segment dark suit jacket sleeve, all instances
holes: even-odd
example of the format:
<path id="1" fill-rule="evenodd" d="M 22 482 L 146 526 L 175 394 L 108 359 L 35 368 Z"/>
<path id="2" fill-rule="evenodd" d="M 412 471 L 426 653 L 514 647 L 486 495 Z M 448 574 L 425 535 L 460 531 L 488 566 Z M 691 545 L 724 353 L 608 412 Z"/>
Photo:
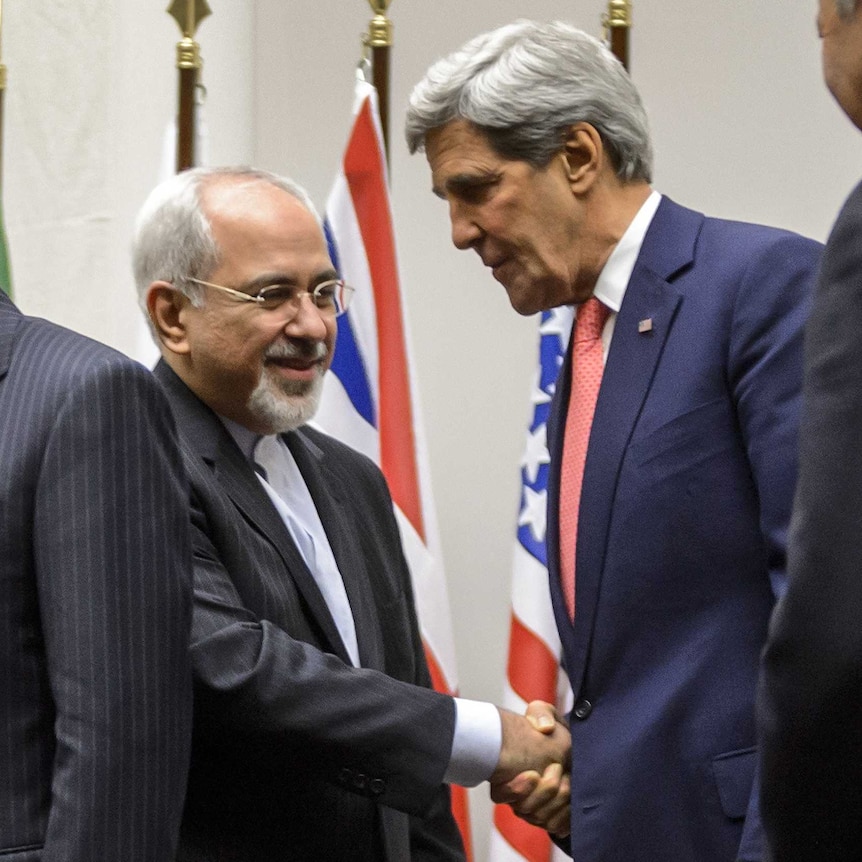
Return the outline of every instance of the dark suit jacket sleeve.
<path id="1" fill-rule="evenodd" d="M 41 462 L 33 527 L 34 563 L 51 690 L 56 712 L 52 794 L 43 860 L 110 860 L 163 862 L 174 857 L 185 786 L 191 730 L 191 678 L 187 647 L 191 620 L 191 553 L 187 525 L 187 495 L 170 410 L 150 373 L 137 364 L 107 352 L 74 378 L 56 413 Z M 61 362 L 74 363 L 78 358 L 65 349 Z"/>
<path id="2" fill-rule="evenodd" d="M 282 629 L 256 616 L 245 606 L 209 537 L 210 529 L 203 501 L 193 493 L 192 517 L 195 564 L 195 607 L 191 655 L 196 675 L 199 722 L 215 722 L 217 732 L 254 734 L 275 757 L 299 753 L 318 762 L 321 776 L 357 792 L 351 778 L 360 773 L 368 778 L 362 791 L 375 796 L 380 803 L 412 814 L 425 815 L 439 793 L 443 775 L 450 757 L 454 727 L 454 704 L 451 698 L 370 670 L 348 667 L 338 658 L 290 636 Z"/>
<path id="3" fill-rule="evenodd" d="M 750 264 L 736 299 L 730 338 L 728 372 L 741 431 L 758 496 L 761 532 L 764 538 L 767 565 L 773 590 L 777 596 L 783 591 L 786 578 L 786 537 L 795 482 L 802 369 L 802 342 L 804 327 L 810 305 L 810 292 L 819 259 L 818 245 L 788 234 L 770 245 Z M 739 860 L 761 860 L 763 843 L 759 809 L 759 785 L 755 778 L 738 855 Z"/>
<path id="4" fill-rule="evenodd" d="M 806 337 L 806 367 L 799 481 L 791 534 L 788 592 L 775 611 L 763 663 L 759 708 L 763 755 L 763 818 L 775 860 L 849 859 L 858 857 L 862 832 L 862 576 L 862 320 L 862 185 L 852 193 L 836 223 L 824 254 L 821 276 Z"/>
<path id="5" fill-rule="evenodd" d="M 453 862 L 463 862 L 465 856 L 462 837 L 452 813 L 450 787 L 441 783 L 431 805 L 423 817 L 410 816 L 410 840 L 411 862 L 442 862 L 447 859 Z M 397 549 L 398 567 L 408 610 L 416 673 L 413 683 L 432 689 L 432 681 L 428 667 L 416 612 L 412 583 L 408 565 L 403 553 L 388 488 L 382 474 L 375 468 L 379 493 L 385 502 L 386 520 L 386 529 L 393 537 L 393 544 Z"/>

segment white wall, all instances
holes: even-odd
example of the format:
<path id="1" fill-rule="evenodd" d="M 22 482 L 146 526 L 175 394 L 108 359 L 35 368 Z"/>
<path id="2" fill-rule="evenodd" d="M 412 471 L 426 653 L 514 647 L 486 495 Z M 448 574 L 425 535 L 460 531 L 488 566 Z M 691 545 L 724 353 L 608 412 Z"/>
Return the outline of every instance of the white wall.
<path id="1" fill-rule="evenodd" d="M 129 267 L 128 244 L 135 213 L 161 172 L 165 128 L 176 111 L 175 46 L 181 35 L 176 22 L 163 11 L 166 5 L 148 0 L 8 0 L 3 5 L 3 58 L 8 68 L 3 194 L 16 300 L 25 311 L 52 319 L 132 353 L 136 351 L 139 320 Z M 209 107 L 219 119 L 213 126 L 211 153 L 213 160 L 248 161 L 252 158 L 252 8 L 236 0 L 202 23 L 198 38 L 205 43 L 205 78 L 210 92 Z"/>
<path id="2" fill-rule="evenodd" d="M 536 322 L 516 316 L 501 290 L 475 259 L 450 246 L 445 206 L 431 195 L 424 156 L 408 157 L 399 133 L 407 94 L 429 63 L 475 34 L 523 15 L 569 20 L 598 35 L 602 1 L 535 0 L 527 7 L 519 0 L 393 0 L 392 185 L 401 260 L 455 620 L 462 692 L 494 701 L 501 693 L 508 619 L 507 597 L 518 493 L 518 472 L 535 358 Z M 126 249 L 135 210 L 158 175 L 164 125 L 175 108 L 174 46 L 180 34 L 161 3 L 125 0 L 20 0 L 4 4 L 4 58 L 9 68 L 4 198 L 17 297 L 24 310 L 52 318 L 127 350 L 133 347 L 136 319 Z M 731 0 L 705 5 L 636 0 L 631 69 L 652 117 L 657 155 L 656 186 L 682 203 L 716 214 L 788 226 L 823 240 L 841 201 L 860 173 L 861 139 L 832 103 L 821 82 L 814 20 L 817 2 L 784 4 Z M 371 14 L 366 0 L 318 0 L 313 2 L 210 0 L 215 14 L 201 25 L 212 162 L 252 162 L 296 176 L 322 207 L 346 137 L 359 42 Z M 478 860 L 484 859 L 488 813 L 483 790 L 472 797 Z"/>

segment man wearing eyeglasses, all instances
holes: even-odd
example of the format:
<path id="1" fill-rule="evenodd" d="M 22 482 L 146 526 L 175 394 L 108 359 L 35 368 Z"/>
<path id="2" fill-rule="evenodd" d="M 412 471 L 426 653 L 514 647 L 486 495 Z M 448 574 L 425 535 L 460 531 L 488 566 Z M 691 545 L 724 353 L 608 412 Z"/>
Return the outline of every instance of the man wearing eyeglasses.
<path id="1" fill-rule="evenodd" d="M 192 764 L 177 860 L 328 860 L 463 860 L 461 840 L 450 811 L 446 782 L 506 781 L 526 769 L 549 770 L 552 785 L 569 758 L 568 731 L 552 722 L 541 734 L 522 716 L 434 693 L 423 654 L 409 578 L 385 480 L 370 460 L 304 424 L 313 416 L 335 343 L 336 317 L 346 309 L 352 291 L 337 278 L 317 216 L 304 191 L 286 179 L 251 169 L 196 169 L 173 178 L 153 192 L 139 216 L 134 245 L 135 278 L 163 356 L 155 371 L 173 407 L 192 487 L 191 513 L 195 568 L 195 608 L 191 652 L 196 685 Z M 535 816 L 568 820 L 559 795 Z"/>

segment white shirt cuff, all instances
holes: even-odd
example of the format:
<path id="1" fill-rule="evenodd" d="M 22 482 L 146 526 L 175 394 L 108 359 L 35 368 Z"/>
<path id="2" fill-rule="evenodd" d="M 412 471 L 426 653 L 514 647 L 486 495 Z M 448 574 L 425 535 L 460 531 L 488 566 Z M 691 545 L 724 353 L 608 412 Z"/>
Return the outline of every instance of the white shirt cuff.
<path id="1" fill-rule="evenodd" d="M 459 698 L 455 698 L 456 720 L 451 758 L 444 776 L 444 782 L 469 787 L 475 786 L 489 779 L 499 763 L 502 743 L 502 726 L 498 709 L 493 704 Z"/>

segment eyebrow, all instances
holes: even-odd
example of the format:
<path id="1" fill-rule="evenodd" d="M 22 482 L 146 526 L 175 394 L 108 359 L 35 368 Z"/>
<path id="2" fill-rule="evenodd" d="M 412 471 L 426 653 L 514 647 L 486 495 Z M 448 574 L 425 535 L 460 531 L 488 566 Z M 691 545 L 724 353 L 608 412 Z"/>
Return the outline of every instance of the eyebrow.
<path id="1" fill-rule="evenodd" d="M 244 291 L 253 294 L 266 287 L 277 285 L 300 286 L 300 279 L 289 273 L 275 271 L 261 274 L 243 286 Z M 338 274 L 335 269 L 331 268 L 318 273 L 309 280 L 311 289 L 324 282 L 339 279 Z"/>
<path id="2" fill-rule="evenodd" d="M 495 182 L 500 178 L 501 174 L 496 171 L 486 171 L 488 172 L 455 174 L 447 179 L 442 187 L 437 185 L 432 186 L 432 192 L 441 199 L 445 199 L 447 192 L 459 193 Z"/>

